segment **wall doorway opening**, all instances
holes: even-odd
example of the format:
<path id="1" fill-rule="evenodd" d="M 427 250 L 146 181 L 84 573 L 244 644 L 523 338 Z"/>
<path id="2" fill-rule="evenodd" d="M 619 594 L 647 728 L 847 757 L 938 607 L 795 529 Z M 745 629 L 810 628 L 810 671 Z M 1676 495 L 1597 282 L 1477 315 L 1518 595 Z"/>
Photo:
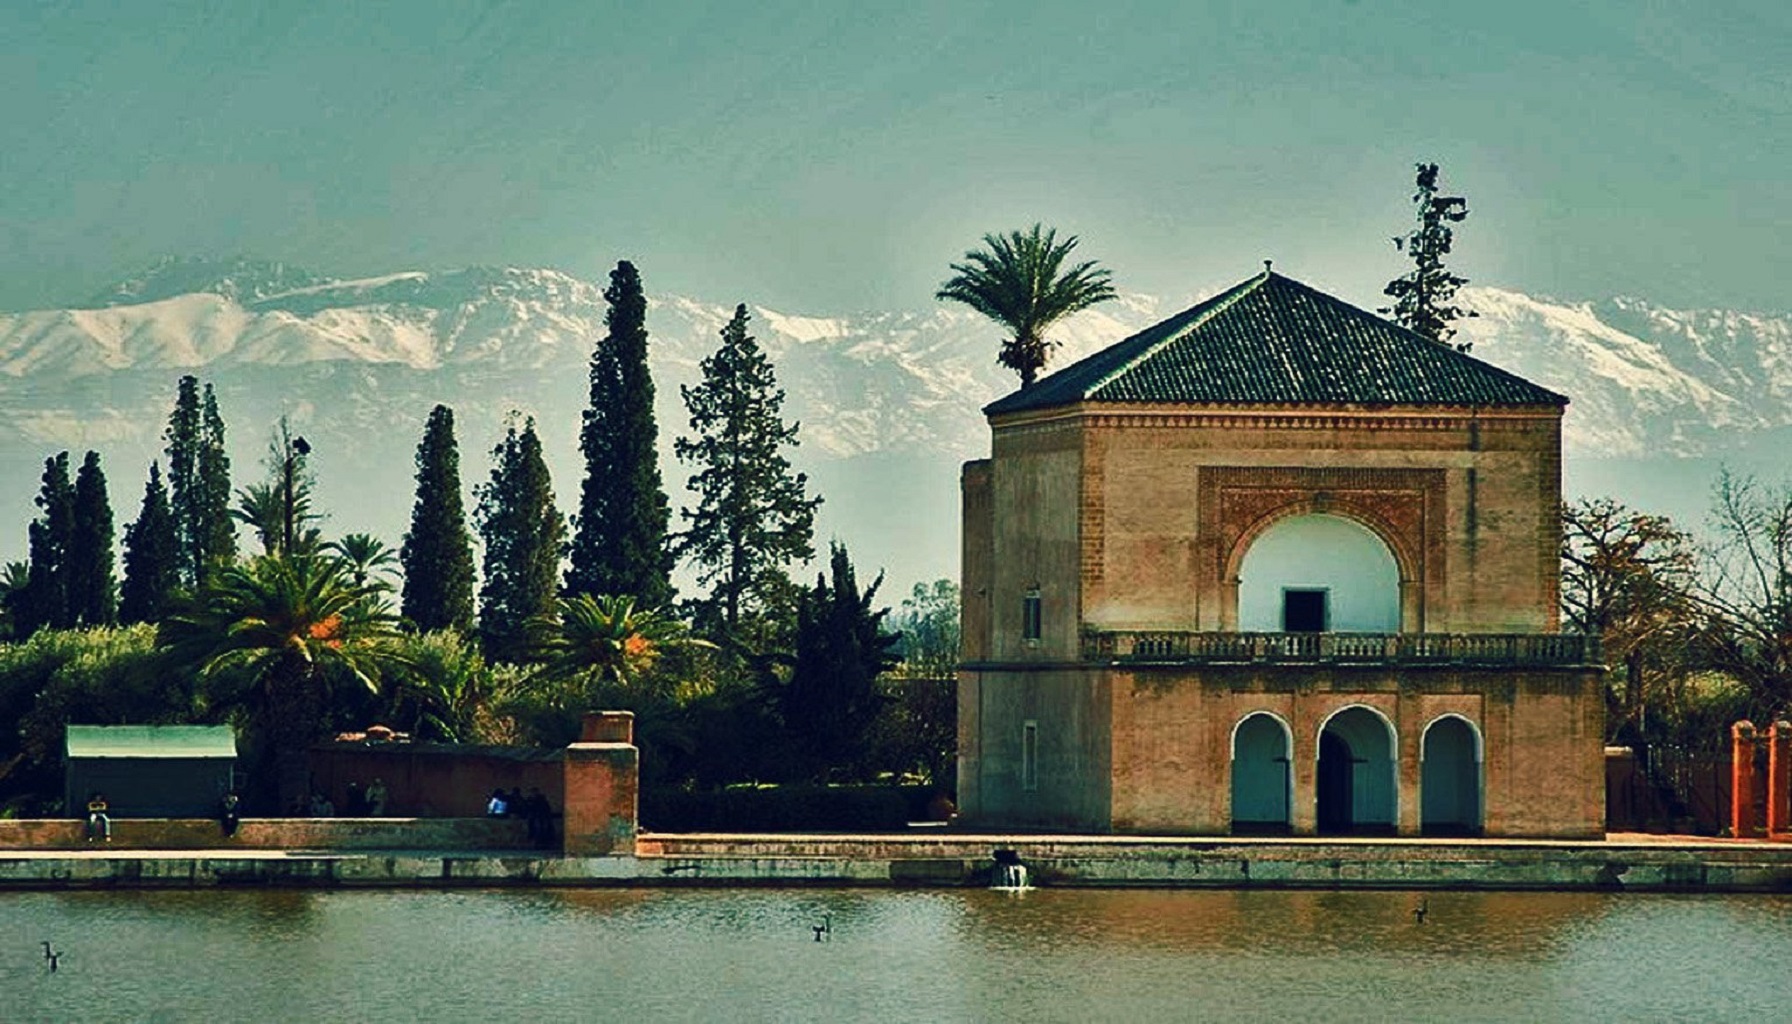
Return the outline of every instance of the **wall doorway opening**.
<path id="1" fill-rule="evenodd" d="M 1396 821 L 1395 743 L 1392 728 L 1385 719 L 1365 706 L 1346 708 L 1328 719 L 1320 734 L 1316 783 L 1317 823 L 1321 834 L 1393 835 Z"/>
<path id="2" fill-rule="evenodd" d="M 1239 723 L 1234 731 L 1231 782 L 1232 833 L 1243 835 L 1267 835 L 1288 834 L 1291 829 L 1290 804 L 1290 737 L 1283 723 L 1270 714 L 1259 712 L 1248 716 Z"/>
<path id="3" fill-rule="evenodd" d="M 1481 832 L 1481 762 L 1476 735 L 1472 726 L 1461 718 L 1446 716 L 1432 723 L 1424 735 L 1421 771 L 1421 833 L 1428 835 L 1475 835 Z"/>

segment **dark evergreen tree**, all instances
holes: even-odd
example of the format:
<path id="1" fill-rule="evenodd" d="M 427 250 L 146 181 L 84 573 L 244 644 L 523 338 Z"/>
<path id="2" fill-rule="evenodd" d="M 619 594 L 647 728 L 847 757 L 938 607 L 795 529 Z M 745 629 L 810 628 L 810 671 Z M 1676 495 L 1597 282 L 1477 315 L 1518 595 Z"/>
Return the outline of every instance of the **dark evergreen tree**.
<path id="1" fill-rule="evenodd" d="M 230 463 L 225 444 L 225 429 L 212 386 L 208 382 L 203 392 L 197 474 L 199 519 L 196 531 L 198 564 L 207 574 L 232 561 L 237 553 L 233 520 L 230 511 L 231 500 Z"/>
<path id="2" fill-rule="evenodd" d="M 846 547 L 837 543 L 831 545 L 829 573 L 818 576 L 814 587 L 804 593 L 798 603 L 794 666 L 780 702 L 784 719 L 803 750 L 819 762 L 811 767 L 827 771 L 848 768 L 864 745 L 863 739 L 883 703 L 877 687 L 878 676 L 898 663 L 894 648 L 900 637 L 881 628 L 889 609 L 873 610 L 873 603 L 883 578 L 881 574 L 861 594 Z"/>
<path id="3" fill-rule="evenodd" d="M 416 455 L 416 493 L 410 527 L 403 540 L 400 558 L 404 576 L 401 613 L 420 631 L 427 632 L 451 627 L 470 634 L 473 623 L 474 565 L 469 531 L 465 519 L 458 454 L 452 409 L 438 404 L 431 412 Z"/>
<path id="4" fill-rule="evenodd" d="M 124 578 L 121 590 L 120 617 L 124 623 L 159 622 L 170 609 L 173 596 L 179 585 L 178 546 L 172 513 L 158 464 L 153 461 L 139 515 L 124 531 Z"/>
<path id="5" fill-rule="evenodd" d="M 167 479 L 176 534 L 181 586 L 195 590 L 211 570 L 234 557 L 235 543 L 230 504 L 229 458 L 225 450 L 224 426 L 211 384 L 201 389 L 197 378 L 188 374 L 178 381 L 176 403 L 164 435 L 169 466 Z"/>
<path id="6" fill-rule="evenodd" d="M 1464 197 L 1438 196 L 1438 164 L 1417 164 L 1415 202 L 1419 227 L 1408 234 L 1393 238 L 1394 245 L 1414 262 L 1413 270 L 1389 283 L 1383 293 L 1395 300 L 1394 305 L 1379 311 L 1391 315 L 1396 322 L 1441 344 L 1449 344 L 1456 331 L 1451 322 L 1476 315 L 1453 303 L 1457 290 L 1468 281 L 1444 268 L 1442 259 L 1450 253 L 1453 240 L 1451 225 L 1465 220 L 1469 213 Z M 1456 344 L 1457 351 L 1468 352 L 1470 343 Z"/>
<path id="7" fill-rule="evenodd" d="M 203 558 L 205 532 L 202 489 L 200 485 L 200 462 L 203 445 L 203 419 L 198 378 L 187 374 L 178 380 L 176 402 L 164 434 L 169 465 L 168 478 L 170 505 L 176 532 L 179 575 L 182 586 L 190 590 L 198 585 Z"/>
<path id="8" fill-rule="evenodd" d="M 607 335 L 595 350 L 590 363 L 589 404 L 583 415 L 581 442 L 585 471 L 566 581 L 567 594 L 632 595 L 640 608 L 659 608 L 672 601 L 671 556 L 667 541 L 669 506 L 659 471 L 654 403 L 655 390 L 647 359 L 646 302 L 638 272 L 632 264 L 622 260 L 612 272 L 605 294 Z"/>
<path id="9" fill-rule="evenodd" d="M 531 418 L 519 430 L 514 420 L 507 426 L 505 437 L 493 451 L 493 467 L 488 483 L 479 488 L 476 521 L 484 544 L 483 581 L 480 592 L 480 633 L 487 658 L 496 661 L 521 661 L 529 651 L 528 625 L 532 619 L 551 616 L 556 607 L 559 566 L 565 539 L 564 519 L 555 506 L 551 480 Z"/>
<path id="10" fill-rule="evenodd" d="M 75 625 L 96 626 L 114 624 L 117 617 L 117 595 L 114 559 L 114 520 L 99 454 L 88 451 L 75 479 L 72 513 L 71 543 L 67 555 L 69 616 Z"/>
<path id="11" fill-rule="evenodd" d="M 27 637 L 41 628 L 69 628 L 74 624 L 69 593 L 69 551 L 74 539 L 74 488 L 70 480 L 68 451 L 46 459 L 39 495 L 34 501 L 41 513 L 28 527 L 28 565 L 25 583 L 15 608 L 15 626 L 19 638 Z"/>
<path id="12" fill-rule="evenodd" d="M 698 468 L 688 485 L 697 494 L 698 506 L 681 512 L 688 527 L 679 540 L 678 552 L 696 563 L 699 581 L 714 587 L 698 610 L 706 624 L 718 624 L 729 636 L 737 636 L 743 616 L 761 611 L 789 584 L 786 565 L 811 557 L 813 520 L 821 499 L 807 497 L 806 474 L 793 473 L 782 449 L 797 446 L 798 424 L 785 424 L 780 415 L 783 398 L 770 363 L 747 331 L 748 312 L 742 304 L 721 333 L 721 347 L 701 363 L 702 380 L 697 386 L 681 388 L 694 436 L 674 442 L 678 459 Z"/>

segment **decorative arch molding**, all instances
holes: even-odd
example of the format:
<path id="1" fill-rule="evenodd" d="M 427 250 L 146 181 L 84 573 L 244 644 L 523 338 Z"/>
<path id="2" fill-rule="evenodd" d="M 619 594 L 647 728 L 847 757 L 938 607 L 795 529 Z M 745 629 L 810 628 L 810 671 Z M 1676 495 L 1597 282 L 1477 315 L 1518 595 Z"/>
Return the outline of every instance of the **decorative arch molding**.
<path id="1" fill-rule="evenodd" d="M 1256 709 L 1244 713 L 1234 724 L 1230 732 L 1229 747 L 1229 759 L 1237 760 L 1237 744 L 1239 731 L 1250 719 L 1261 716 L 1268 717 L 1277 723 L 1282 730 L 1286 746 L 1287 756 L 1292 759 L 1294 750 L 1293 730 L 1289 722 L 1281 715 L 1274 711 L 1266 709 Z"/>
<path id="2" fill-rule="evenodd" d="M 1465 715 L 1455 712 L 1446 712 L 1435 717 L 1425 724 L 1421 731 L 1419 749 L 1420 757 L 1423 761 L 1426 740 L 1434 726 L 1447 719 L 1454 719 L 1463 723 L 1469 730 L 1474 742 L 1474 758 L 1477 764 L 1485 764 L 1484 735 L 1477 723 Z"/>
<path id="3" fill-rule="evenodd" d="M 1381 538 L 1394 558 L 1400 577 L 1401 631 L 1418 633 L 1426 629 L 1427 609 L 1441 607 L 1445 577 L 1446 473 L 1440 469 L 1322 468 L 1297 467 L 1207 467 L 1200 470 L 1198 489 L 1199 600 L 1219 614 L 1205 618 L 1211 628 L 1229 631 L 1238 629 L 1239 569 L 1252 542 L 1280 521 L 1297 515 L 1324 514 L 1349 519 Z"/>
<path id="4" fill-rule="evenodd" d="M 1318 748 L 1320 739 L 1333 720 L 1343 713 L 1356 709 L 1368 711 L 1381 722 L 1387 731 L 1391 759 L 1398 763 L 1399 757 L 1398 730 L 1388 714 L 1374 705 L 1358 702 L 1343 705 L 1331 711 L 1319 723 L 1315 734 L 1314 759 L 1318 758 Z"/>

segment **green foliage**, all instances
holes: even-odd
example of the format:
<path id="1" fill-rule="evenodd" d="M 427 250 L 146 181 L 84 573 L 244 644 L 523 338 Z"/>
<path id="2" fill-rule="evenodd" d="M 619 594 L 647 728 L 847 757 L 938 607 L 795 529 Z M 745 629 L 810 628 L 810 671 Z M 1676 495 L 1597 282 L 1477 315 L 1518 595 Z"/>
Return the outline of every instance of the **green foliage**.
<path id="1" fill-rule="evenodd" d="M 1056 345 L 1044 336 L 1051 326 L 1066 317 L 1115 297 L 1110 271 L 1089 260 L 1065 268 L 1065 261 L 1079 242 L 1075 235 L 1058 242 L 1055 231 L 1036 223 L 1030 230 L 984 235 L 985 248 L 967 252 L 963 262 L 949 265 L 954 275 L 939 288 L 935 298 L 963 303 L 1012 332 L 998 354 L 998 362 L 1018 373 L 1024 388 L 1034 383 Z"/>
<path id="2" fill-rule="evenodd" d="M 899 639 L 881 628 L 888 609 L 872 610 L 876 593 L 883 579 L 881 575 L 861 593 L 845 546 L 832 544 L 829 576 L 820 577 L 799 603 L 794 667 L 779 700 L 783 717 L 799 745 L 815 762 L 819 773 L 850 763 L 863 750 L 865 733 L 884 703 L 877 687 L 878 676 L 897 662 L 891 650 Z"/>
<path id="3" fill-rule="evenodd" d="M 69 552 L 74 541 L 74 488 L 69 478 L 67 451 L 46 459 L 39 495 L 34 501 L 41 513 L 28 527 L 28 567 L 25 583 L 13 607 L 14 621 L 19 636 L 28 636 L 40 628 L 68 628 L 74 624 L 69 591 Z"/>
<path id="4" fill-rule="evenodd" d="M 114 566 L 114 523 L 107 487 L 98 453 L 88 451 L 75 480 L 72 514 L 71 545 L 67 553 L 67 588 L 70 617 L 75 625 L 97 626 L 115 624 L 117 617 L 117 593 Z"/>
<path id="5" fill-rule="evenodd" d="M 646 302 L 638 273 L 632 264 L 622 260 L 613 271 L 605 294 L 607 335 L 594 350 L 590 366 L 589 406 L 584 410 L 580 439 L 585 468 L 566 584 L 568 594 L 632 594 L 644 608 L 663 607 L 672 600 L 671 556 L 667 541 L 669 508 L 659 472 L 653 382 L 647 360 Z"/>
<path id="6" fill-rule="evenodd" d="M 156 650 L 154 629 L 146 626 L 73 630 L 41 630 L 24 643 L 0 644 L 0 718 L 17 726 L 0 732 L 0 795 L 25 802 L 32 809 L 47 813 L 60 797 L 64 731 L 67 724 L 161 724 L 203 721 L 205 710 L 193 688 L 190 676 L 164 671 Z"/>
<path id="7" fill-rule="evenodd" d="M 953 580 L 942 578 L 929 584 L 917 583 L 890 622 L 901 636 L 896 651 L 901 660 L 897 670 L 901 676 L 913 678 L 950 678 L 955 674 L 959 658 L 961 639 L 960 613 L 961 603 L 959 587 Z"/>
<path id="8" fill-rule="evenodd" d="M 371 586 L 383 592 L 393 589 L 389 577 L 390 569 L 397 564 L 397 555 L 382 541 L 368 533 L 350 533 L 323 545 L 323 550 L 338 557 L 342 562 L 352 581 L 358 586 Z"/>
<path id="9" fill-rule="evenodd" d="M 169 465 L 168 478 L 170 506 L 175 526 L 181 584 L 190 591 L 201 583 L 215 566 L 235 557 L 235 541 L 230 511 L 229 459 L 225 449 L 224 425 L 210 384 L 201 391 L 197 377 L 189 375 L 179 379 L 175 406 L 164 434 Z"/>
<path id="10" fill-rule="evenodd" d="M 556 614 L 535 619 L 531 626 L 543 678 L 572 681 L 587 678 L 599 684 L 612 683 L 625 690 L 640 687 L 662 655 L 677 648 L 710 645 L 689 635 L 688 626 L 659 610 L 638 608 L 630 595 L 598 596 L 578 594 L 558 602 Z"/>
<path id="11" fill-rule="evenodd" d="M 1438 196 L 1438 164 L 1419 163 L 1416 172 L 1416 190 L 1413 196 L 1419 225 L 1412 233 L 1393 238 L 1394 245 L 1414 262 L 1413 270 L 1389 283 L 1383 293 L 1396 301 L 1393 306 L 1379 311 L 1391 315 L 1396 322 L 1436 342 L 1447 345 L 1456 332 L 1451 322 L 1464 317 L 1476 315 L 1452 303 L 1458 289 L 1468 281 L 1444 268 L 1442 259 L 1450 253 L 1454 234 L 1449 225 L 1464 221 L 1469 213 L 1464 197 Z M 1468 352 L 1470 343 L 1455 345 L 1457 351 Z"/>
<path id="12" fill-rule="evenodd" d="M 885 677 L 878 685 L 883 700 L 878 715 L 866 732 L 864 760 L 871 770 L 864 773 L 869 776 L 887 772 L 897 779 L 912 779 L 951 791 L 954 787 L 957 744 L 956 678 L 948 677 Z"/>
<path id="13" fill-rule="evenodd" d="M 179 563 L 178 540 L 167 492 L 161 480 L 159 464 L 152 462 L 142 504 L 136 521 L 126 527 L 124 535 L 124 579 L 121 591 L 120 617 L 125 623 L 157 622 L 168 612 L 179 584 Z"/>
<path id="14" fill-rule="evenodd" d="M 450 628 L 469 634 L 473 626 L 474 567 L 471 540 L 464 514 L 459 463 L 452 410 L 443 404 L 433 407 L 416 454 L 416 495 L 409 529 L 403 541 L 400 558 L 404 574 L 402 613 L 418 630 L 429 632 Z"/>
<path id="15" fill-rule="evenodd" d="M 390 677 L 395 686 L 389 717 L 392 724 L 411 733 L 416 739 L 447 742 L 481 742 L 480 725 L 494 690 L 493 676 L 477 646 L 456 630 L 449 629 L 402 636 L 393 642 L 401 666 Z"/>
<path id="16" fill-rule="evenodd" d="M 726 637 L 739 640 L 743 618 L 770 611 L 789 582 L 785 569 L 791 561 L 806 561 L 812 554 L 813 519 L 822 499 L 808 497 L 806 474 L 793 473 L 783 450 L 797 445 L 797 426 L 781 420 L 783 393 L 777 386 L 772 366 L 747 330 L 748 310 L 742 304 L 722 332 L 720 348 L 701 363 L 702 382 L 681 389 L 693 436 L 675 441 L 677 458 L 697 469 L 688 486 L 698 497 L 698 507 L 681 511 L 687 527 L 678 544 L 679 554 L 695 563 L 699 581 L 714 588 L 699 607 L 706 624 L 715 622 Z"/>
<path id="17" fill-rule="evenodd" d="M 355 584 L 341 560 L 321 555 L 300 554 L 289 556 L 262 556 L 218 570 L 189 606 L 162 623 L 159 638 L 173 666 L 196 673 L 216 702 L 237 714 L 247 725 L 264 797 L 273 778 L 282 808 L 305 791 L 304 750 L 329 729 L 333 690 L 347 683 L 377 694 L 380 674 L 403 666 L 395 645 L 395 618 L 381 609 L 377 587 Z"/>
<path id="18" fill-rule="evenodd" d="M 194 556 L 205 578 L 215 568 L 230 562 L 236 557 L 236 539 L 230 509 L 231 498 L 230 463 L 226 449 L 225 427 L 218 408 L 213 387 L 209 383 L 204 386 L 201 407 L 200 445 L 197 454 L 197 518 L 194 535 L 195 545 Z"/>
<path id="19" fill-rule="evenodd" d="M 264 555 L 309 554 L 318 551 L 321 538 L 315 524 L 324 518 L 311 507 L 316 478 L 308 466 L 311 449 L 305 438 L 292 434 L 288 419 L 283 415 L 275 427 L 264 462 L 269 476 L 263 483 L 250 485 L 239 491 L 235 517 L 254 529 L 262 545 Z"/>
<path id="20" fill-rule="evenodd" d="M 488 483 L 479 489 L 476 517 L 484 544 L 483 583 L 480 593 L 480 631 L 486 656 L 493 661 L 517 661 L 526 657 L 529 649 L 528 622 L 554 612 L 558 569 L 564 542 L 565 520 L 555 507 L 551 481 L 532 420 L 525 420 L 520 432 L 514 420 L 507 427 L 506 436 L 493 451 L 493 467 Z"/>

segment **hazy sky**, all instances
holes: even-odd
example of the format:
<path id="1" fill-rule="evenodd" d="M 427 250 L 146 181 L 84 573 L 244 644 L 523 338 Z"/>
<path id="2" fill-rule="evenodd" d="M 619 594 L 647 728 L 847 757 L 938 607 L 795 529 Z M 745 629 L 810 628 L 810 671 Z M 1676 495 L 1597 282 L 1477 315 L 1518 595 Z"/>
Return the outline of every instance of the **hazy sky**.
<path id="1" fill-rule="evenodd" d="M 1368 305 L 1401 264 L 1386 239 L 1408 226 L 1412 162 L 1434 158 L 1474 212 L 1459 232 L 1455 268 L 1477 281 L 1573 299 L 1630 293 L 1668 304 L 1787 310 L 1792 251 L 1792 5 L 1780 0 L 1477 2 L 954 3 L 804 2 L 329 2 L 5 0 L 0 26 L 0 309 L 68 303 L 164 254 L 256 255 L 346 275 L 483 263 L 552 266 L 595 278 L 621 256 L 638 260 L 650 289 L 810 313 L 927 306 L 946 266 L 984 233 L 1042 220 L 1083 236 L 1083 253 L 1109 264 L 1122 287 L 1175 298 L 1228 285 L 1273 256 L 1280 269 Z"/>

